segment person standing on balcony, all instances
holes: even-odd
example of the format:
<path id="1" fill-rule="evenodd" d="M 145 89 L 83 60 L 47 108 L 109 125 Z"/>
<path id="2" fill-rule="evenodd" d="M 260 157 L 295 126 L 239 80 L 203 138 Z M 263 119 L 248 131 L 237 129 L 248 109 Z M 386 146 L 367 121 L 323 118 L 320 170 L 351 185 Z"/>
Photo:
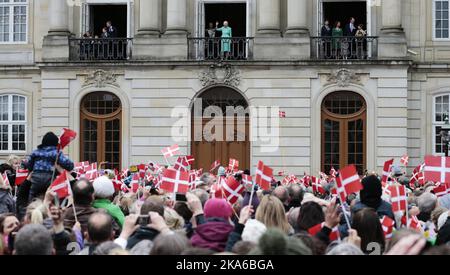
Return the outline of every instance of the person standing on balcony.
<path id="1" fill-rule="evenodd" d="M 222 34 L 221 39 L 222 37 L 221 48 L 222 56 L 226 59 L 228 59 L 229 56 L 231 51 L 231 39 L 228 39 L 232 37 L 232 28 L 229 27 L 229 25 L 228 21 L 224 21 L 223 23 L 223 27 L 219 28 L 218 29 L 219 23 L 220 22 L 216 22 L 216 30 L 222 32 Z"/>
<path id="2" fill-rule="evenodd" d="M 205 33 L 206 38 L 207 38 L 206 42 L 205 53 L 205 58 L 208 59 L 215 59 L 219 57 L 217 56 L 220 51 L 217 49 L 219 48 L 217 38 L 216 40 L 216 35 L 217 31 L 212 22 L 210 22 L 208 26 L 208 28 Z"/>
<path id="3" fill-rule="evenodd" d="M 357 58 L 360 59 L 365 59 L 366 57 L 367 41 L 365 37 L 367 36 L 367 32 L 368 31 L 364 30 L 364 26 L 363 24 L 359 24 L 355 36 L 356 44 Z"/>
<path id="4" fill-rule="evenodd" d="M 356 35 L 357 29 L 355 25 L 355 18 L 351 17 L 348 24 L 345 26 L 344 31 L 344 36 L 349 37 L 345 39 L 347 41 L 343 41 L 344 45 L 342 46 L 347 48 L 346 53 L 347 54 L 342 56 L 344 56 L 344 58 L 350 57 L 354 57 L 355 55 L 356 44 L 353 38 Z"/>
<path id="5" fill-rule="evenodd" d="M 321 40 L 323 47 L 323 52 L 321 58 L 325 58 L 327 59 L 331 57 L 332 49 L 331 44 L 332 30 L 329 24 L 329 20 L 325 20 L 324 24 L 321 29 Z"/>
<path id="6" fill-rule="evenodd" d="M 108 37 L 111 38 L 116 38 L 118 34 L 117 33 L 117 28 L 116 28 L 113 26 L 111 21 L 107 21 L 106 25 L 108 34 L 109 34 Z"/>
<path id="7" fill-rule="evenodd" d="M 332 37 L 333 37 L 332 41 L 333 53 L 333 57 L 338 58 L 339 58 L 341 51 L 341 45 L 343 34 L 344 33 L 341 27 L 341 22 L 339 21 L 337 21 L 335 25 L 335 28 L 333 28 L 332 33 Z"/>

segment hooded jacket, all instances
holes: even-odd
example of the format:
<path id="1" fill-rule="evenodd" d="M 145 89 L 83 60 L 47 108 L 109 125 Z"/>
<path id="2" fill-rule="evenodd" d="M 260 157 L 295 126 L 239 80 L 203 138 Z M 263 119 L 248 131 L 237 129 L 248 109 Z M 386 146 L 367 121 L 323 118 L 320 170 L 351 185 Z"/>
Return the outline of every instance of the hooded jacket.
<path id="1" fill-rule="evenodd" d="M 202 224 L 198 226 L 194 235 L 191 239 L 191 244 L 195 247 L 213 250 L 214 251 L 221 252 L 225 251 L 226 245 L 230 234 L 235 228 L 226 221 L 226 220 L 218 218 L 211 218 L 206 220 L 206 223 Z"/>

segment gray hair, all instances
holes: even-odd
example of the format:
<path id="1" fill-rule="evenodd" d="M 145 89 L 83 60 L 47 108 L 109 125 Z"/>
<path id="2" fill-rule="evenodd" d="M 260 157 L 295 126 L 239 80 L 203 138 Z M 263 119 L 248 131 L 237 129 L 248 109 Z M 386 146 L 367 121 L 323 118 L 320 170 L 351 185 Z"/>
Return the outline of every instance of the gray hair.
<path id="1" fill-rule="evenodd" d="M 112 241 L 107 241 L 109 242 L 105 242 L 97 246 L 93 253 L 93 255 L 109 255 L 110 253 L 111 252 L 116 249 L 121 249 L 121 246 L 120 246 Z"/>
<path id="2" fill-rule="evenodd" d="M 208 192 L 202 189 L 196 189 L 191 192 L 191 193 L 197 196 L 200 200 L 203 206 L 204 206 L 206 202 L 209 198 L 209 196 Z"/>
<path id="3" fill-rule="evenodd" d="M 136 244 L 130 251 L 131 254 L 137 256 L 141 256 L 150 255 L 150 251 L 152 250 L 153 246 L 153 242 L 149 240 L 143 240 Z"/>
<path id="4" fill-rule="evenodd" d="M 364 255 L 364 254 L 361 249 L 352 244 L 348 243 L 341 243 L 332 248 L 327 254 L 328 255 Z"/>
<path id="5" fill-rule="evenodd" d="M 17 234 L 14 244 L 15 254 L 18 255 L 53 255 L 53 242 L 51 234 L 43 225 L 37 224 L 30 224 L 23 227 Z"/>
<path id="6" fill-rule="evenodd" d="M 437 196 L 433 194 L 429 193 L 425 193 L 423 194 L 417 198 L 417 201 L 420 212 L 425 213 L 430 213 L 436 208 L 438 200 Z"/>

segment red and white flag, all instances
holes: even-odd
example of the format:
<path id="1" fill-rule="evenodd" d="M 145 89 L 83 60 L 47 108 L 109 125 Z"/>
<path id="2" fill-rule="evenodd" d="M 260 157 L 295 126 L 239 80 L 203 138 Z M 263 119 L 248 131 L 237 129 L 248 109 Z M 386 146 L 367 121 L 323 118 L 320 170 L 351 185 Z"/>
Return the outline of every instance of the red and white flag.
<path id="1" fill-rule="evenodd" d="M 434 188 L 433 190 L 434 194 L 438 197 L 442 197 L 445 196 L 450 193 L 450 184 L 440 183 L 436 183 Z"/>
<path id="2" fill-rule="evenodd" d="M 120 186 L 122 187 L 120 188 L 123 193 L 128 193 L 132 190 L 124 183 Z"/>
<path id="3" fill-rule="evenodd" d="M 400 161 L 402 165 L 403 164 L 404 166 L 408 166 L 409 162 L 409 157 L 408 155 L 404 155 L 401 159 Z"/>
<path id="4" fill-rule="evenodd" d="M 67 176 L 67 172 L 64 172 L 58 176 L 50 186 L 50 188 L 53 192 L 57 193 L 59 199 L 63 199 L 69 196 L 70 194 L 70 182 Z"/>
<path id="5" fill-rule="evenodd" d="M 220 166 L 221 164 L 219 160 L 215 160 L 217 161 L 214 161 L 214 163 L 212 163 L 211 167 L 210 172 L 212 172 Z"/>
<path id="6" fill-rule="evenodd" d="M 391 201 L 393 213 L 394 212 L 406 211 L 407 207 L 407 202 L 406 187 L 402 185 L 395 184 L 388 187 L 389 191 L 391 195 L 390 201 Z"/>
<path id="7" fill-rule="evenodd" d="M 239 168 L 239 161 L 235 159 L 231 158 L 229 161 L 229 164 L 228 169 L 231 171 L 237 171 Z"/>
<path id="8" fill-rule="evenodd" d="M 325 225 L 325 223 L 321 223 L 323 224 L 319 224 L 309 229 L 308 232 L 311 236 L 316 236 L 322 229 Z M 330 241 L 335 241 L 340 240 L 340 235 L 338 227 L 334 227 L 336 228 L 333 228 L 329 236 Z"/>
<path id="9" fill-rule="evenodd" d="M 2 174 L 3 186 L 3 188 L 11 188 L 11 183 L 10 185 L 9 179 L 6 173 L 6 172 Z"/>
<path id="10" fill-rule="evenodd" d="M 330 175 L 332 178 L 336 178 L 337 176 L 337 172 L 333 166 L 330 171 Z"/>
<path id="11" fill-rule="evenodd" d="M 284 171 L 279 171 L 278 174 L 278 176 L 285 176 L 286 172 Z"/>
<path id="12" fill-rule="evenodd" d="M 231 204 L 235 204 L 239 198 L 240 196 L 245 190 L 244 186 L 239 182 L 232 176 L 231 176 L 222 184 L 220 189 L 216 191 L 216 193 L 215 197 L 221 197 L 227 200 Z"/>
<path id="13" fill-rule="evenodd" d="M 166 191 L 171 193 L 186 194 L 189 190 L 190 186 L 189 181 L 189 173 L 187 172 L 175 170 L 171 168 L 164 170 L 160 187 L 160 188 Z"/>
<path id="14" fill-rule="evenodd" d="M 345 202 L 348 195 L 355 193 L 363 189 L 360 178 L 354 165 L 351 165 L 339 171 L 339 175 L 336 180 L 337 191 L 340 197 L 341 203 Z"/>
<path id="15" fill-rule="evenodd" d="M 192 165 L 195 161 L 195 158 L 192 156 L 186 156 L 185 159 L 188 164 L 188 165 Z"/>
<path id="16" fill-rule="evenodd" d="M 422 232 L 423 228 L 422 229 L 422 224 L 418 218 L 416 217 L 418 216 L 410 216 L 407 222 L 406 216 L 403 216 L 401 220 L 402 225 L 405 225 L 406 227 L 419 232 Z"/>
<path id="17" fill-rule="evenodd" d="M 255 181 L 262 189 L 267 191 L 270 190 L 272 180 L 273 176 L 273 169 L 267 166 L 261 161 L 259 161 L 256 171 Z"/>
<path id="18" fill-rule="evenodd" d="M 16 186 L 20 186 L 27 178 L 29 174 L 29 171 L 24 169 L 18 169 L 16 173 L 15 184 Z"/>
<path id="19" fill-rule="evenodd" d="M 59 138 L 59 141 L 58 150 L 62 150 L 67 146 L 69 145 L 71 141 L 72 141 L 76 138 L 77 134 L 75 131 L 65 128 L 63 128 L 63 130 Z"/>
<path id="20" fill-rule="evenodd" d="M 396 222 L 387 216 L 384 216 L 380 221 L 386 239 L 391 239 L 395 223 Z"/>
<path id="21" fill-rule="evenodd" d="M 186 157 L 183 157 L 179 156 L 174 166 L 174 169 L 177 170 L 185 172 L 189 171 L 189 167 L 190 165 Z"/>
<path id="22" fill-rule="evenodd" d="M 168 157 L 173 157 L 175 154 L 179 152 L 179 147 L 176 143 L 176 145 L 173 145 L 173 146 L 162 149 L 162 153 L 166 159 Z"/>
<path id="23" fill-rule="evenodd" d="M 422 186 L 425 185 L 425 181 L 424 174 L 423 170 L 425 166 L 425 164 L 422 164 L 414 169 L 413 174 L 410 180 L 410 186 L 413 188 L 415 188 L 415 184 L 417 183 Z"/>
<path id="24" fill-rule="evenodd" d="M 114 185 L 114 187 L 116 191 L 120 191 L 121 189 L 122 184 L 123 184 L 122 180 L 119 174 L 117 173 L 116 172 L 114 179 L 112 179 L 112 181 Z"/>
<path id="25" fill-rule="evenodd" d="M 74 167 L 75 167 L 74 170 L 76 171 L 81 170 L 85 171 L 84 170 L 89 167 L 89 161 L 83 161 L 85 162 L 80 162 L 75 164 Z"/>
<path id="26" fill-rule="evenodd" d="M 138 171 L 139 175 L 140 178 L 143 179 L 145 178 L 146 171 L 147 169 L 147 165 L 143 164 L 141 164 L 137 166 Z"/>
<path id="27" fill-rule="evenodd" d="M 383 169 L 382 178 L 381 182 L 383 183 L 387 183 L 389 178 L 394 161 L 394 159 L 392 159 L 390 160 L 385 162 Z"/>
<path id="28" fill-rule="evenodd" d="M 312 188 L 314 193 L 326 194 L 326 192 L 321 183 L 320 178 L 314 177 L 315 176 L 311 177 Z"/>
<path id="29" fill-rule="evenodd" d="M 425 159 L 424 175 L 424 179 L 427 183 L 429 181 L 433 182 L 450 183 L 450 157 L 430 156 L 426 156 Z"/>
<path id="30" fill-rule="evenodd" d="M 286 118 L 286 112 L 284 111 L 280 111 L 279 113 L 279 117 L 282 118 Z"/>
<path id="31" fill-rule="evenodd" d="M 84 176 L 87 180 L 92 181 L 99 177 L 99 174 L 97 168 L 97 163 L 91 163 L 85 170 L 85 174 Z"/>
<path id="32" fill-rule="evenodd" d="M 132 178 L 131 182 L 130 183 L 131 190 L 133 193 L 137 193 L 137 192 L 139 188 L 139 181 L 140 177 L 139 174 L 135 173 Z"/>
<path id="33" fill-rule="evenodd" d="M 253 180 L 252 176 L 251 176 L 244 174 L 242 176 L 242 182 L 245 187 L 247 187 L 251 188 L 253 185 Z"/>

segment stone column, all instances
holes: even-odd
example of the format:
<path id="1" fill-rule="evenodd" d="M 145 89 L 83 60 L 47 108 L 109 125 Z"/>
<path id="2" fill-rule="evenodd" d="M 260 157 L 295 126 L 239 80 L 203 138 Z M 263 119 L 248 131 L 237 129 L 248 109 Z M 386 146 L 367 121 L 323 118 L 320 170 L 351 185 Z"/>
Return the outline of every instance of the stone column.
<path id="1" fill-rule="evenodd" d="M 259 35 L 280 35 L 280 0 L 257 0 L 257 13 L 258 31 L 257 29 Z"/>
<path id="2" fill-rule="evenodd" d="M 187 9 L 186 5 L 187 1 L 185 0 L 167 0 L 167 26 L 166 35 L 185 35 L 187 31 L 186 27 L 187 19 Z"/>
<path id="3" fill-rule="evenodd" d="M 50 0 L 48 14 L 49 20 L 50 25 L 48 33 L 44 38 L 43 45 L 43 61 L 68 61 L 69 57 L 69 42 L 68 38 L 70 34 L 68 21 L 69 9 L 66 1 L 58 0 Z"/>
<path id="4" fill-rule="evenodd" d="M 308 11 L 307 0 L 287 0 L 287 24 L 286 35 L 300 35 L 305 34 L 309 35 L 309 31 L 307 22 L 308 16 Z"/>
<path id="5" fill-rule="evenodd" d="M 139 27 L 138 31 L 137 36 L 160 36 L 161 16 L 161 0 L 141 0 L 139 8 Z"/>
<path id="6" fill-rule="evenodd" d="M 402 27 L 402 8 L 401 1 L 397 0 L 382 0 L 382 24 L 378 46 L 378 56 L 380 59 L 384 59 L 403 58 L 407 57 L 407 42 L 406 37 L 404 31 Z"/>

